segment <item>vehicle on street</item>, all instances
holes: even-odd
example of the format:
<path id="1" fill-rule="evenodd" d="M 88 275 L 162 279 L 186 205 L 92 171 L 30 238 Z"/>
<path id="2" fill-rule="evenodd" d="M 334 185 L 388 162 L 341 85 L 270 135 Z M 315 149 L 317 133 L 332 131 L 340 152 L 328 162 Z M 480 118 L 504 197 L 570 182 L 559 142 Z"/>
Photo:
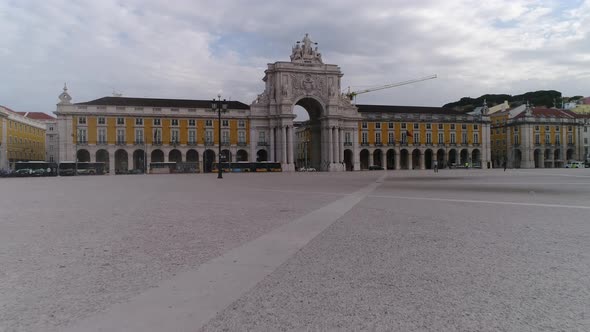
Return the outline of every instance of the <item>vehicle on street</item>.
<path id="1" fill-rule="evenodd" d="M 565 166 L 565 168 L 585 168 L 585 163 L 580 161 L 569 161 Z"/>
<path id="2" fill-rule="evenodd" d="M 372 170 L 384 170 L 384 168 L 382 166 L 378 165 L 372 165 L 367 169 Z"/>

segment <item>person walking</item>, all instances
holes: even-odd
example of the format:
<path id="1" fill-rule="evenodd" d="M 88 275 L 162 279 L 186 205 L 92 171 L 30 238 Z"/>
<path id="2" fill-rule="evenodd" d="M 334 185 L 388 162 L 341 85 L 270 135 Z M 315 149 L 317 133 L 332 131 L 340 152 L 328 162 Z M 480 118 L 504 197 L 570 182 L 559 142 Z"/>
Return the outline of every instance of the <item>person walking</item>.
<path id="1" fill-rule="evenodd" d="M 507 163 L 505 159 L 502 164 L 504 171 L 505 172 L 507 167 Z"/>
<path id="2" fill-rule="evenodd" d="M 433 164 L 434 172 L 437 173 L 438 173 L 438 161 L 436 160 L 434 160 L 434 166 Z"/>

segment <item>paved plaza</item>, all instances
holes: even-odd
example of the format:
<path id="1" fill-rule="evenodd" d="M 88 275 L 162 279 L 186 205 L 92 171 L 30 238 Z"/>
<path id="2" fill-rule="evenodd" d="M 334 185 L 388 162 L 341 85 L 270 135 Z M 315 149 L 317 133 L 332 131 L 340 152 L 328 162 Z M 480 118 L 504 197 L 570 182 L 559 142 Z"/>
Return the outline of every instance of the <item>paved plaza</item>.
<path id="1" fill-rule="evenodd" d="M 590 169 L 497 170 L 385 171 L 314 173 L 225 174 L 223 181 L 212 174 L 190 175 L 146 175 L 0 179 L 0 331 L 273 331 L 277 330 L 416 331 L 590 331 Z"/>

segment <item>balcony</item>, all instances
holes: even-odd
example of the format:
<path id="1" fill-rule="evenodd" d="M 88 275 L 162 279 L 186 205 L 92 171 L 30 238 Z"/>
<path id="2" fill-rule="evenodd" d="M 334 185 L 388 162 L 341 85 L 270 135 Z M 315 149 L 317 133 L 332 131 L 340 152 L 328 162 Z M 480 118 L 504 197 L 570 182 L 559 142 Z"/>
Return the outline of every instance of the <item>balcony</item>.
<path id="1" fill-rule="evenodd" d="M 351 146 L 354 144 L 351 142 L 344 142 L 344 146 Z"/>
<path id="2" fill-rule="evenodd" d="M 395 146 L 395 142 L 389 142 L 388 141 L 387 146 Z"/>
<path id="3" fill-rule="evenodd" d="M 86 145 L 88 144 L 87 140 L 79 140 L 75 143 L 78 145 Z"/>
<path id="4" fill-rule="evenodd" d="M 439 142 L 437 145 L 441 147 L 444 147 L 446 145 L 443 143 Z"/>
<path id="5" fill-rule="evenodd" d="M 232 144 L 228 141 L 223 141 L 225 142 L 221 142 L 221 146 L 229 146 Z"/>
<path id="6" fill-rule="evenodd" d="M 257 141 L 257 146 L 262 147 L 270 145 L 268 143 L 263 141 L 259 141 L 258 143 Z"/>
<path id="7" fill-rule="evenodd" d="M 473 143 L 472 145 L 475 147 L 479 147 L 480 145 L 480 143 Z"/>
<path id="8" fill-rule="evenodd" d="M 402 146 L 408 146 L 408 142 L 405 142 L 403 141 L 399 144 Z"/>
<path id="9" fill-rule="evenodd" d="M 146 143 L 142 140 L 136 140 L 135 142 L 134 140 L 134 145 L 143 145 Z"/>
<path id="10" fill-rule="evenodd" d="M 384 146 L 383 145 L 382 142 L 377 142 L 373 145 L 380 147 Z"/>
<path id="11" fill-rule="evenodd" d="M 237 144 L 237 146 L 242 147 L 246 147 L 248 144 L 247 143 L 243 141 L 239 141 Z"/>
<path id="12" fill-rule="evenodd" d="M 196 146 L 197 144 L 197 142 L 193 140 L 194 141 L 188 141 L 187 144 L 189 146 Z"/>
<path id="13" fill-rule="evenodd" d="M 367 142 L 361 142 L 361 144 L 359 145 L 364 146 L 369 146 L 369 143 Z"/>
<path id="14" fill-rule="evenodd" d="M 117 140 L 115 144 L 119 146 L 123 146 L 126 145 L 126 141 L 124 140 Z"/>
<path id="15" fill-rule="evenodd" d="M 97 143 L 97 145 L 106 145 L 108 144 L 106 140 L 99 140 Z"/>
<path id="16" fill-rule="evenodd" d="M 152 145 L 156 146 L 160 146 L 162 145 L 162 141 L 160 140 L 154 140 L 152 143 Z"/>
<path id="17" fill-rule="evenodd" d="M 205 141 L 204 145 L 207 146 L 213 146 L 214 144 L 214 142 L 212 141 Z"/>
<path id="18" fill-rule="evenodd" d="M 171 140 L 169 143 L 169 145 L 176 146 L 180 144 L 178 140 Z"/>
<path id="19" fill-rule="evenodd" d="M 573 143 L 568 143 L 567 146 L 569 147 L 573 147 L 576 145 Z"/>

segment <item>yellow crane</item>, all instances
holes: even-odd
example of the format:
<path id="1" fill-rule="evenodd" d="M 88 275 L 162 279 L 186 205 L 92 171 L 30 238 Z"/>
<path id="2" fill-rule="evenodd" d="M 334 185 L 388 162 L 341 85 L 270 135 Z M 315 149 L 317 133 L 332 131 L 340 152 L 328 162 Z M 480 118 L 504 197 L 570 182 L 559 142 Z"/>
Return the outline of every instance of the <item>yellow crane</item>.
<path id="1" fill-rule="evenodd" d="M 436 74 L 416 79 L 409 80 L 375 87 L 362 90 L 355 91 L 351 91 L 350 87 L 348 87 L 348 91 L 344 94 L 351 100 L 354 100 L 357 95 L 370 92 L 386 89 L 394 87 L 401 86 L 422 81 L 438 78 Z"/>

